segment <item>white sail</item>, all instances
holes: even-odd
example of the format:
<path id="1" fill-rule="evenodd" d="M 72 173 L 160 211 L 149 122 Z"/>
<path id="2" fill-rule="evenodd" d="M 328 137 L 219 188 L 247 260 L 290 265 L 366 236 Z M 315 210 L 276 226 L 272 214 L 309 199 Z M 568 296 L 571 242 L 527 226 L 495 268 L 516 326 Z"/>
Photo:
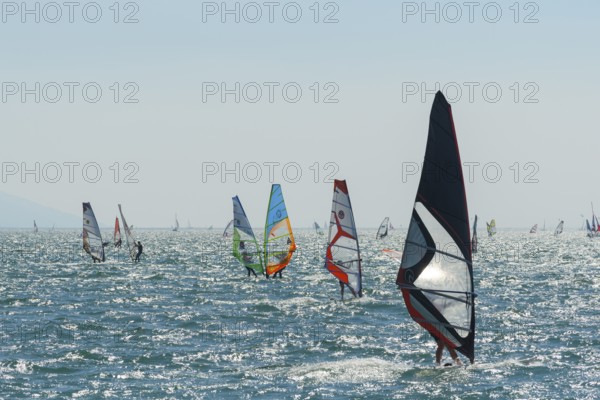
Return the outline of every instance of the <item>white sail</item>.
<path id="1" fill-rule="evenodd" d="M 126 220 L 123 214 L 121 204 L 118 204 L 119 211 L 121 216 L 121 219 L 125 233 L 126 241 L 130 256 L 131 260 L 134 261 L 137 253 L 136 241 L 132 232 L 126 221 Z"/>
<path id="2" fill-rule="evenodd" d="M 225 230 L 224 235 L 229 227 L 233 225 L 233 255 L 247 268 L 253 269 L 256 273 L 263 274 L 264 268 L 262 258 L 262 253 L 256 240 L 254 233 L 238 196 L 232 197 L 233 203 L 233 212 L 234 218 Z"/>
<path id="3" fill-rule="evenodd" d="M 105 261 L 105 257 L 103 244 L 99 227 L 94 213 L 90 203 L 83 203 L 83 231 L 82 235 L 83 239 L 83 248 L 92 258 L 95 261 L 101 262 Z"/>
<path id="4" fill-rule="evenodd" d="M 362 297 L 362 279 L 361 260 L 356 228 L 347 185 L 345 180 L 335 180 L 329 233 L 328 246 L 326 252 L 326 256 L 325 267 L 343 284 L 347 286 L 355 297 Z"/>
<path id="5" fill-rule="evenodd" d="M 537 233 L 538 225 L 539 224 L 535 224 L 530 230 L 530 234 L 534 234 Z"/>
<path id="6" fill-rule="evenodd" d="M 561 220 L 555 230 L 554 234 L 557 235 L 561 234 L 563 231 L 564 221 Z"/>
<path id="7" fill-rule="evenodd" d="M 322 229 L 316 221 L 314 221 L 313 226 L 314 229 L 317 235 L 323 235 L 323 231 Z"/>
<path id="8" fill-rule="evenodd" d="M 234 221 L 235 220 L 231 220 L 227 225 L 223 233 L 223 237 L 230 237 L 233 235 Z"/>
<path id="9" fill-rule="evenodd" d="M 382 222 L 379 227 L 377 232 L 376 237 L 377 239 L 381 239 L 385 238 L 388 234 L 388 229 L 389 217 L 386 217 Z"/>
<path id="10" fill-rule="evenodd" d="M 176 232 L 179 231 L 180 226 L 177 218 L 177 214 L 175 217 L 175 226 L 172 230 Z"/>

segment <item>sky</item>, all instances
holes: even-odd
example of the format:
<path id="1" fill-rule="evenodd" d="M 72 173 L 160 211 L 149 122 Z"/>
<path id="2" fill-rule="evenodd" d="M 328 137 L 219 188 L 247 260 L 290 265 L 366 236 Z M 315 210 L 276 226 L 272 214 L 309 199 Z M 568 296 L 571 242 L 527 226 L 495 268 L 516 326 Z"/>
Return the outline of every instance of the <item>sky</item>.
<path id="1" fill-rule="evenodd" d="M 563 218 L 568 229 L 578 229 L 591 214 L 591 201 L 600 206 L 597 164 L 600 141 L 596 121 L 600 63 L 597 47 L 600 5 L 597 1 L 482 2 L 316 1 L 280 2 L 145 1 L 141 2 L 77 2 L 70 7 L 61 2 L 1 2 L 0 7 L 0 133 L 1 192 L 79 217 L 82 202 L 91 202 L 101 225 L 110 226 L 122 203 L 129 223 L 142 227 L 171 227 L 176 214 L 183 225 L 223 227 L 232 217 L 231 197 L 239 194 L 252 225 L 259 226 L 264 222 L 271 183 L 281 183 L 292 225 L 302 227 L 329 219 L 334 178 L 347 180 L 358 227 L 375 227 L 388 215 L 395 226 L 407 226 L 415 196 L 435 89 L 442 89 L 452 104 L 466 184 L 469 213 L 485 220 L 496 218 L 499 228 L 525 228 L 546 222 L 550 228 Z M 22 226 L 64 224 L 45 214 L 22 216 Z"/>

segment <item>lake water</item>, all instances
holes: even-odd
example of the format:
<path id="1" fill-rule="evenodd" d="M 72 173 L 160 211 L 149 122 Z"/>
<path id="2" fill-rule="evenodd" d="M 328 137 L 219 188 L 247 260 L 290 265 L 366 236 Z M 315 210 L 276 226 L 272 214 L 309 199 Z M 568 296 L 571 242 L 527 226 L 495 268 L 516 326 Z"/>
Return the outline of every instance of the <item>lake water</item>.
<path id="1" fill-rule="evenodd" d="M 480 237 L 480 251 L 474 258 L 477 328 L 475 365 L 457 368 L 439 368 L 434 365 L 435 342 L 409 316 L 395 282 L 399 262 L 381 253 L 384 248 L 402 249 L 404 232 L 395 231 L 385 241 L 374 240 L 375 230 L 359 230 L 363 262 L 364 298 L 340 302 L 338 283 L 322 266 L 326 238 L 308 230 L 296 232 L 298 251 L 281 279 L 247 278 L 245 269 L 230 255 L 230 241 L 213 232 L 189 230 L 181 232 L 137 231 L 145 251 L 140 264 L 131 264 L 124 251 L 108 250 L 107 263 L 95 264 L 82 253 L 79 232 L 0 232 L 0 397 L 5 399 L 44 397 L 102 398 L 225 398 L 306 399 L 319 398 L 424 399 L 600 399 L 600 239 L 588 240 L 583 232 L 566 232 L 557 238 L 550 233 L 500 232 L 492 239 Z"/>

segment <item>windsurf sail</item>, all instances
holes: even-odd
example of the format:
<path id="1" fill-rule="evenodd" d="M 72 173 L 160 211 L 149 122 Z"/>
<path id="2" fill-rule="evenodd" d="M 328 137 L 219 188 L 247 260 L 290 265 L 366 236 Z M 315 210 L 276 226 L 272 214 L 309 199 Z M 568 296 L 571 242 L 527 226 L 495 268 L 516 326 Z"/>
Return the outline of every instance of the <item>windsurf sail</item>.
<path id="1" fill-rule="evenodd" d="M 280 184 L 273 184 L 270 197 L 265 225 L 264 242 L 264 256 L 265 268 L 267 276 L 278 272 L 284 269 L 289 263 L 296 248 L 295 241 L 285 204 Z"/>
<path id="2" fill-rule="evenodd" d="M 175 227 L 171 230 L 175 232 L 179 231 L 180 226 L 177 218 L 177 215 L 175 215 Z"/>
<path id="3" fill-rule="evenodd" d="M 325 268 L 337 278 L 341 282 L 347 286 L 355 297 L 362 297 L 362 281 L 361 260 L 356 228 L 347 185 L 345 180 L 335 180 L 328 242 L 326 253 Z"/>
<path id="4" fill-rule="evenodd" d="M 471 243 L 472 249 L 472 253 L 477 253 L 477 247 L 478 243 L 477 236 L 477 224 L 478 218 L 476 214 L 475 216 L 473 228 L 473 233 Z"/>
<path id="5" fill-rule="evenodd" d="M 598 219 L 594 212 L 593 203 L 591 203 L 592 212 L 591 225 L 588 220 L 586 220 L 587 228 L 587 236 L 591 238 L 596 237 L 600 235 L 600 227 L 598 221 Z"/>
<path id="6" fill-rule="evenodd" d="M 558 235 L 562 233 L 563 231 L 564 221 L 561 220 L 557 226 L 554 232 L 554 235 Z"/>
<path id="7" fill-rule="evenodd" d="M 316 234 L 317 232 L 317 235 L 323 235 L 323 232 L 321 228 L 317 222 L 316 221 L 313 223 L 313 227 L 315 231 Z"/>
<path id="8" fill-rule="evenodd" d="M 496 234 L 496 224 L 495 219 L 492 219 L 489 224 L 486 221 L 488 236 L 491 237 Z"/>
<path id="9" fill-rule="evenodd" d="M 402 259 L 396 282 L 401 291 L 409 313 L 413 319 L 431 334 L 443 342 L 447 347 L 455 349 L 474 362 L 475 314 L 471 239 L 465 188 L 461 162 L 451 108 L 442 93 L 437 92 L 431 112 L 428 138 L 422 172 L 404 248 Z"/>
<path id="10" fill-rule="evenodd" d="M 223 237 L 231 237 L 233 234 L 234 222 L 235 220 L 236 219 L 232 219 L 227 225 L 223 233 Z M 235 218 L 235 216 L 233 217 Z"/>
<path id="11" fill-rule="evenodd" d="M 233 214 L 234 218 L 230 224 L 233 226 L 233 254 L 235 258 L 239 260 L 242 265 L 253 270 L 258 273 L 264 273 L 260 247 L 257 242 L 253 231 L 238 196 L 232 197 L 233 203 Z"/>
<path id="12" fill-rule="evenodd" d="M 115 222 L 113 236 L 113 243 L 115 246 L 119 245 L 119 242 L 121 242 L 121 233 L 120 229 L 119 220 L 117 216 L 115 219 Z"/>
<path id="13" fill-rule="evenodd" d="M 34 228 L 34 233 L 38 233 L 38 227 L 35 220 L 34 219 L 34 224 L 33 222 Z"/>
<path id="14" fill-rule="evenodd" d="M 539 224 L 535 224 L 530 230 L 530 234 L 534 234 L 537 233 L 538 225 Z"/>
<path id="15" fill-rule="evenodd" d="M 136 240 L 135 239 L 132 231 L 130 227 L 129 227 L 123 214 L 121 204 L 118 204 L 119 211 L 121 216 L 121 219 L 125 233 L 126 241 L 130 256 L 131 260 L 134 261 L 137 254 Z"/>
<path id="16" fill-rule="evenodd" d="M 94 213 L 90 203 L 83 203 L 83 247 L 86 252 L 91 256 L 94 261 L 101 262 L 105 261 L 104 248 L 99 227 Z"/>
<path id="17" fill-rule="evenodd" d="M 388 234 L 388 229 L 389 217 L 386 217 L 382 222 L 379 227 L 377 232 L 376 237 L 377 239 L 381 239 L 385 238 Z"/>
<path id="18" fill-rule="evenodd" d="M 391 222 L 390 221 L 389 228 L 391 230 L 395 230 L 395 229 Z"/>

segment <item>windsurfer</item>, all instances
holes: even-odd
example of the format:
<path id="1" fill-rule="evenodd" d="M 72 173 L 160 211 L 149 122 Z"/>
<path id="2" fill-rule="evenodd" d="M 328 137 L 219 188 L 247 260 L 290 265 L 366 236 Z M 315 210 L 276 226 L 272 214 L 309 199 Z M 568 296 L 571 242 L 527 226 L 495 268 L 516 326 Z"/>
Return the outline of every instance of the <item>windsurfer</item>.
<path id="1" fill-rule="evenodd" d="M 138 241 L 136 245 L 137 249 L 137 253 L 135 258 L 135 262 L 139 262 L 139 260 L 141 256 L 143 251 L 143 247 L 141 243 L 141 241 Z"/>
<path id="2" fill-rule="evenodd" d="M 244 241 L 240 241 L 239 245 L 240 253 L 242 256 L 242 260 L 246 263 L 251 263 L 252 261 L 252 255 L 248 253 L 245 247 L 245 243 Z M 248 277 L 250 277 L 252 273 L 256 277 L 258 276 L 257 275 L 255 271 L 251 268 L 247 266 L 246 267 L 248 273 Z"/>
<path id="3" fill-rule="evenodd" d="M 116 248 L 120 248 L 122 245 L 122 240 L 120 237 L 119 239 L 116 243 L 115 241 L 114 247 Z"/>

